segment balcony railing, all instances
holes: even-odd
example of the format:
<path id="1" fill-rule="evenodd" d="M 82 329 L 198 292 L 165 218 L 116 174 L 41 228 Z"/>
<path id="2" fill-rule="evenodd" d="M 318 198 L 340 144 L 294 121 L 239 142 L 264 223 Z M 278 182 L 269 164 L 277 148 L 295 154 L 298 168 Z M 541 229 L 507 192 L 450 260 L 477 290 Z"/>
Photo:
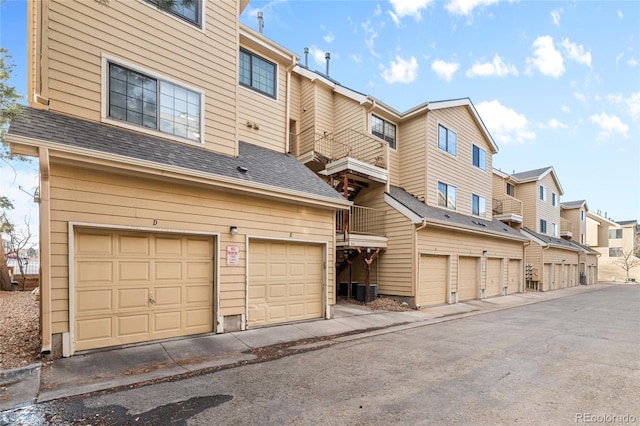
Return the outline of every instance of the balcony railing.
<path id="1" fill-rule="evenodd" d="M 346 129 L 334 134 L 329 133 L 327 134 L 315 132 L 315 128 L 309 128 L 296 135 L 290 134 L 290 140 L 291 152 L 298 157 L 311 152 L 323 157 L 329 162 L 347 157 L 353 158 L 381 168 L 386 168 L 387 161 L 386 156 L 386 142 L 378 140 L 369 134 L 350 129 Z"/>
<path id="2" fill-rule="evenodd" d="M 523 212 L 523 206 L 521 201 L 515 198 L 507 197 L 508 198 L 497 199 L 493 199 L 493 206 L 492 210 L 494 215 L 511 214 L 522 216 Z"/>
<path id="3" fill-rule="evenodd" d="M 351 206 L 350 211 L 338 211 L 336 218 L 336 232 L 378 236 L 384 236 L 384 227 L 385 211 L 359 206 Z"/>

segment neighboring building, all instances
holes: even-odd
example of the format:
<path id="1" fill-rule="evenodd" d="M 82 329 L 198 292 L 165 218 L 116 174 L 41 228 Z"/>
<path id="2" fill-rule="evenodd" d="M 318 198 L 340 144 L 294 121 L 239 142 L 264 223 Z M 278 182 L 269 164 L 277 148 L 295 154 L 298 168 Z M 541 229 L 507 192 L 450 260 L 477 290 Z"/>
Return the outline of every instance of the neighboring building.
<path id="1" fill-rule="evenodd" d="M 588 245 L 593 249 L 599 252 L 601 256 L 599 260 L 599 280 L 604 281 L 624 282 L 627 277 L 626 271 L 621 267 L 620 263 L 624 257 L 633 254 L 640 260 L 640 242 L 638 236 L 639 228 L 637 220 L 630 220 L 617 222 L 595 213 L 587 212 L 588 230 L 588 235 L 593 235 L 597 237 L 588 237 Z M 629 270 L 629 277 L 637 282 L 640 282 L 640 266 Z"/>
<path id="2" fill-rule="evenodd" d="M 575 241 L 583 245 L 587 244 L 587 217 L 588 207 L 585 200 L 577 200 L 579 201 L 565 202 L 561 203 L 561 231 L 561 237 Z"/>

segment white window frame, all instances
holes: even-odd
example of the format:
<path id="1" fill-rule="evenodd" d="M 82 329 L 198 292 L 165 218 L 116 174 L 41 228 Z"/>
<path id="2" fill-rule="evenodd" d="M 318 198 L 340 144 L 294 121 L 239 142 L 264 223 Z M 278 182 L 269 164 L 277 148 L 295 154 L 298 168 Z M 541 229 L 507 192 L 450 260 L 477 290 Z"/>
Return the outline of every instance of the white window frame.
<path id="1" fill-rule="evenodd" d="M 558 197 L 556 193 L 552 192 L 552 206 L 557 206 L 558 204 Z"/>
<path id="2" fill-rule="evenodd" d="M 547 234 L 547 221 L 544 219 L 540 219 L 539 222 L 539 229 L 540 233 L 545 234 Z"/>
<path id="3" fill-rule="evenodd" d="M 472 194 L 472 215 L 474 215 L 480 217 L 486 217 L 486 198 L 482 196 L 476 194 Z M 477 198 L 478 200 L 478 213 L 474 212 L 474 199 Z"/>
<path id="4" fill-rule="evenodd" d="M 437 204 L 439 208 L 440 207 L 455 211 L 457 204 L 457 188 L 454 186 L 446 183 L 442 181 L 437 181 L 437 194 L 438 200 Z M 444 198 L 447 205 L 440 205 L 440 184 L 445 186 L 447 191 Z M 450 189 L 453 189 L 454 195 L 453 202 L 453 206 L 449 206 L 449 199 Z"/>
<path id="5" fill-rule="evenodd" d="M 457 157 L 458 137 L 458 133 L 452 130 L 448 127 L 441 123 L 438 123 L 437 134 L 437 143 L 438 149 L 451 155 L 454 157 Z M 446 129 L 447 135 L 446 147 L 442 148 L 440 145 L 440 128 Z M 449 133 L 455 135 L 455 148 L 454 152 L 451 152 L 449 146 L 449 136 L 448 138 Z"/>
<path id="6" fill-rule="evenodd" d="M 105 123 L 161 138 L 194 145 L 201 146 L 205 145 L 205 107 L 206 99 L 204 90 L 186 83 L 167 77 L 125 60 L 103 53 L 102 60 L 101 113 L 101 122 Z M 109 66 L 110 62 L 116 64 L 155 79 L 162 80 L 200 94 L 200 141 L 184 138 L 160 131 L 161 130 L 152 129 L 109 117 Z"/>
<path id="7" fill-rule="evenodd" d="M 157 5 L 145 0 L 139 0 L 148 7 L 160 12 L 174 20 L 190 27 L 194 29 L 204 33 L 206 31 L 205 22 L 207 6 L 206 4 L 207 0 L 199 0 L 201 4 L 200 24 L 194 23 L 185 18 L 182 18 L 176 14 L 159 8 Z"/>
<path id="8" fill-rule="evenodd" d="M 552 223 L 552 236 L 557 237 L 558 237 L 558 227 L 556 223 Z"/>
<path id="9" fill-rule="evenodd" d="M 480 169 L 481 170 L 486 171 L 486 151 L 478 146 L 474 144 L 472 147 L 472 165 Z M 476 149 L 478 152 L 478 164 L 475 164 L 475 155 Z"/>
<path id="10" fill-rule="evenodd" d="M 398 134 L 398 128 L 397 124 L 385 119 L 378 115 L 371 113 L 369 121 L 370 133 L 374 136 L 385 141 L 389 146 L 392 150 L 397 150 Z M 373 133 L 373 124 L 372 122 L 374 117 L 379 120 L 383 122 L 383 129 L 385 129 L 386 131 L 387 125 L 393 126 L 395 130 L 395 134 L 393 140 L 393 146 L 385 137 L 387 133 L 383 133 L 382 137 L 378 136 L 377 134 Z"/>
<path id="11" fill-rule="evenodd" d="M 539 185 L 539 199 L 542 201 L 546 201 L 547 197 L 547 193 L 546 188 L 544 185 Z"/>

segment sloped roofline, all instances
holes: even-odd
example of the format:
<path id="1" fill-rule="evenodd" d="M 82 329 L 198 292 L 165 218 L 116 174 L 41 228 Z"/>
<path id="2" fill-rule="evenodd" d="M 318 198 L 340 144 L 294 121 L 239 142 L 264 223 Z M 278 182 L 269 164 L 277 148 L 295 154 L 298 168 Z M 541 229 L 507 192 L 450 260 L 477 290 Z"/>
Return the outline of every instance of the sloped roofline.
<path id="1" fill-rule="evenodd" d="M 589 210 L 588 207 L 586 200 L 578 200 L 574 201 L 566 202 L 561 203 L 561 208 L 563 208 L 567 210 L 572 209 L 580 208 L 580 207 L 584 206 L 587 211 Z"/>
<path id="2" fill-rule="evenodd" d="M 561 185 L 553 166 L 549 166 L 541 169 L 536 169 L 528 171 L 515 173 L 510 175 L 513 180 L 518 183 L 525 183 L 538 181 L 544 178 L 546 175 L 551 174 L 559 190 L 560 195 L 565 195 Z M 540 173 L 530 177 L 524 178 L 518 178 L 516 175 L 530 172 L 540 170 Z"/>

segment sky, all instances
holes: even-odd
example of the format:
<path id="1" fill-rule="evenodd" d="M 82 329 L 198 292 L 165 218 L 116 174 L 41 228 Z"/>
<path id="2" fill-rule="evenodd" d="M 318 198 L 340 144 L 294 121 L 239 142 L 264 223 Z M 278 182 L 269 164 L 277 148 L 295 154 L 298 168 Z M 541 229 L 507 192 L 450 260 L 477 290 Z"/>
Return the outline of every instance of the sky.
<path id="1" fill-rule="evenodd" d="M 308 67 L 322 72 L 326 70 L 325 53 L 330 52 L 329 74 L 331 78 L 351 89 L 369 95 L 402 112 L 428 101 L 470 98 L 499 148 L 493 159 L 494 167 L 508 173 L 553 166 L 564 192 L 560 201 L 586 200 L 589 209 L 617 221 L 640 219 L 640 1 L 610 1 L 414 0 L 251 0 L 241 17 L 241 23 L 258 30 L 257 12 L 262 10 L 264 18 L 263 34 L 301 57 L 304 64 L 304 48 L 309 47 Z M 9 49 L 16 67 L 11 82 L 22 94 L 26 94 L 26 0 L 0 0 L 0 46 Z M 37 218 L 38 209 L 31 196 L 38 185 L 37 160 L 27 163 L 0 163 L 0 193 L 14 200 L 13 220 L 21 224 L 26 216 Z M 31 220 L 32 226 L 37 233 L 37 220 Z"/>

